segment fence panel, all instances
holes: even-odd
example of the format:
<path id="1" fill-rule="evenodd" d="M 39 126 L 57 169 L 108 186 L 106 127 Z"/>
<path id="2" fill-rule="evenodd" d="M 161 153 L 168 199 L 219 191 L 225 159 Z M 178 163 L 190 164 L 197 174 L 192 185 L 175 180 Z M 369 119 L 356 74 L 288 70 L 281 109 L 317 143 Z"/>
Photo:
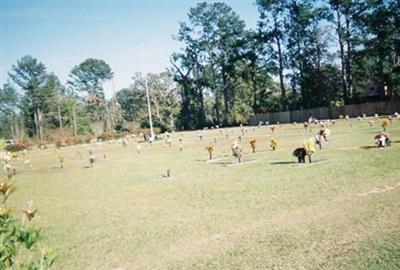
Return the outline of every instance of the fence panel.
<path id="1" fill-rule="evenodd" d="M 251 125 L 257 125 L 260 121 L 264 122 L 268 122 L 272 124 L 279 122 L 281 123 L 298 122 L 303 122 L 312 116 L 318 119 L 334 119 L 339 118 L 340 115 L 348 115 L 351 117 L 363 116 L 361 115 L 365 114 L 370 117 L 376 113 L 380 115 L 388 115 L 393 114 L 396 112 L 400 112 L 400 100 L 395 100 L 391 101 L 385 101 L 370 103 L 346 105 L 341 107 L 325 107 L 303 110 L 288 111 L 272 113 L 257 114 L 251 117 L 249 121 Z"/>

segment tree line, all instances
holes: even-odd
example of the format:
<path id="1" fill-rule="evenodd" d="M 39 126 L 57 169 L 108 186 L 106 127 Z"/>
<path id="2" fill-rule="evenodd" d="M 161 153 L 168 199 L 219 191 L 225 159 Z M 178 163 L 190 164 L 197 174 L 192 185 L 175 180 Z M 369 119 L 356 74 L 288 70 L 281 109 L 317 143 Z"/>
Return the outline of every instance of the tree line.
<path id="1" fill-rule="evenodd" d="M 58 136 L 88 134 L 95 132 L 91 123 L 99 123 L 99 131 L 128 130 L 127 123 L 132 122 L 143 128 L 148 128 L 145 88 L 146 80 L 150 91 L 150 102 L 155 125 L 163 131 L 173 129 L 195 129 L 213 125 L 228 126 L 246 122 L 252 114 L 327 106 L 336 106 L 367 101 L 392 99 L 398 97 L 400 92 L 400 9 L 400 2 L 395 0 L 301 0 L 257 0 L 255 6 L 260 14 L 255 29 L 246 28 L 245 23 L 231 7 L 224 3 L 200 3 L 189 9 L 187 21 L 179 23 L 179 30 L 173 38 L 181 43 L 182 48 L 171 55 L 169 68 L 158 74 L 134 74 L 130 87 L 117 91 L 110 100 L 105 98 L 103 84 L 113 78 L 113 72 L 107 63 L 99 59 L 87 59 L 71 70 L 68 81 L 64 84 L 38 60 L 31 56 L 24 56 L 10 69 L 8 82 L 0 88 L 0 136 L 18 139 L 35 136 L 42 140 L 58 132 Z"/>
<path id="2" fill-rule="evenodd" d="M 171 57 L 174 79 L 181 88 L 181 123 L 186 128 L 199 128 L 209 124 L 232 125 L 246 121 L 251 114 L 257 113 L 310 108 L 324 106 L 335 106 L 372 100 L 392 99 L 400 94 L 400 2 L 395 0 L 380 1 L 356 0 L 327 0 L 323 1 L 303 0 L 257 0 L 256 5 L 260 13 L 256 29 L 247 29 L 243 20 L 225 3 L 201 3 L 190 9 L 187 22 L 180 23 L 179 31 L 175 38 L 184 44 L 184 48 Z"/>

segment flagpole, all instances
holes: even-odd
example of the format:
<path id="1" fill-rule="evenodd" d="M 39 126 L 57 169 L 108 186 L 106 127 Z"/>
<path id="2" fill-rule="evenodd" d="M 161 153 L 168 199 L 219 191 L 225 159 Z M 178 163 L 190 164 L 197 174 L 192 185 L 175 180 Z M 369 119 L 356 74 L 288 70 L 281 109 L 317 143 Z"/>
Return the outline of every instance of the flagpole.
<path id="1" fill-rule="evenodd" d="M 144 74 L 145 84 L 146 95 L 147 101 L 148 113 L 150 129 L 151 137 L 151 141 L 153 141 L 155 136 L 154 135 L 153 125 L 152 118 L 150 102 L 150 98 L 148 84 L 147 75 L 146 73 Z M 140 48 L 141 46 L 142 55 L 142 59 L 143 69 L 145 69 L 145 59 L 143 49 L 143 45 L 141 41 Z"/>

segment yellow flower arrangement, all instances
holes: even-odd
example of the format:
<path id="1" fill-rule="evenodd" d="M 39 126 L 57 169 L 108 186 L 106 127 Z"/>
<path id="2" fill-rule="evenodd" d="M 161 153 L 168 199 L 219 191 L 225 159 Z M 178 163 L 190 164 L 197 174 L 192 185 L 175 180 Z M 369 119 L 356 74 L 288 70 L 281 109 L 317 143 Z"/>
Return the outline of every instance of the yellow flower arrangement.
<path id="1" fill-rule="evenodd" d="M 278 141 L 274 138 L 270 140 L 270 146 L 273 151 L 277 149 L 276 148 L 278 147 Z"/>
<path id="2" fill-rule="evenodd" d="M 2 181 L 4 182 L 0 182 L 0 192 L 4 195 L 5 195 L 9 192 L 10 192 L 12 185 L 13 184 L 9 181 Z"/>
<path id="3" fill-rule="evenodd" d="M 308 154 L 314 153 L 316 151 L 315 148 L 315 142 L 314 138 L 310 138 L 310 139 L 306 141 L 305 140 L 303 144 L 305 149 L 306 150 Z"/>
<path id="4" fill-rule="evenodd" d="M 11 212 L 11 209 L 6 207 L 1 207 L 0 205 L 0 217 L 6 217 L 10 216 Z"/>

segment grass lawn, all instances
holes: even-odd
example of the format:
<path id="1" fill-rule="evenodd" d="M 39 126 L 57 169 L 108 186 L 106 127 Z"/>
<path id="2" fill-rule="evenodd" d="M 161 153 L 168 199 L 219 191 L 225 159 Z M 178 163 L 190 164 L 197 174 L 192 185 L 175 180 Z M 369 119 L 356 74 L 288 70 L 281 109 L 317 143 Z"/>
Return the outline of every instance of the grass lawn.
<path id="1" fill-rule="evenodd" d="M 229 139 L 215 130 L 206 131 L 202 142 L 196 137 L 197 132 L 183 132 L 183 152 L 179 151 L 178 132 L 172 135 L 172 147 L 168 147 L 162 139 L 152 145 L 143 145 L 142 154 L 136 154 L 136 143 L 129 141 L 127 149 L 118 144 L 91 146 L 98 160 L 93 169 L 89 167 L 87 146 L 61 148 L 61 152 L 65 157 L 64 169 L 59 169 L 58 156 L 54 148 L 43 150 L 34 149 L 17 162 L 18 173 L 13 180 L 18 190 L 9 202 L 17 213 L 29 199 L 39 211 L 33 222 L 44 229 L 45 243 L 55 249 L 58 256 L 54 269 L 400 269 L 400 120 L 394 119 L 388 128 L 394 142 L 389 149 L 364 149 L 359 146 L 374 145 L 373 137 L 381 129 L 377 120 L 372 128 L 366 121 L 351 120 L 352 128 L 346 120 L 332 126 L 328 144 L 313 155 L 314 163 L 297 164 L 291 152 L 318 131 L 315 126 L 310 134 L 300 125 L 281 125 L 273 135 L 268 127 L 249 127 L 242 141 L 245 163 L 235 166 L 230 147 L 234 138 L 240 134 L 240 128 L 228 128 Z M 214 144 L 214 161 L 208 161 L 207 144 Z M 278 149 L 271 152 L 268 141 L 274 137 L 279 141 Z M 252 154 L 249 142 L 252 138 L 257 140 L 256 154 Z M 29 158 L 34 168 L 28 169 L 24 163 Z M 172 171 L 170 179 L 163 177 L 168 168 Z M 81 149 L 82 159 L 76 156 L 77 149 Z"/>

